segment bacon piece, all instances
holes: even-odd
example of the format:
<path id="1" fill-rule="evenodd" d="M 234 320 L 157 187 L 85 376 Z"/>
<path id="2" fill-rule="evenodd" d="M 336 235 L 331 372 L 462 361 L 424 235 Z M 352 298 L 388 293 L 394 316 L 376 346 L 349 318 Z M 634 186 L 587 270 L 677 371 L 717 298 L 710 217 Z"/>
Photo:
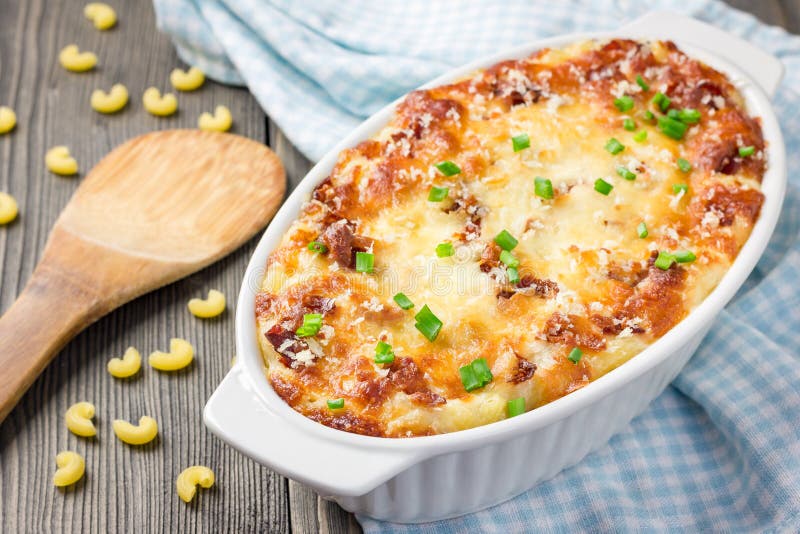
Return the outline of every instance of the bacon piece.
<path id="1" fill-rule="evenodd" d="M 423 404 L 427 406 L 434 406 L 441 405 L 446 403 L 446 399 L 440 395 L 429 390 L 412 392 L 409 396 L 412 400 L 418 403 Z"/>
<path id="2" fill-rule="evenodd" d="M 517 294 L 542 298 L 551 298 L 558 294 L 559 288 L 557 283 L 548 279 L 540 279 L 530 275 L 524 275 L 516 286 L 508 285 L 499 290 L 496 296 L 503 299 L 509 299 Z"/>
<path id="3" fill-rule="evenodd" d="M 467 218 L 463 232 L 455 234 L 456 238 L 464 242 L 471 241 L 480 237 L 483 216 L 486 214 L 486 210 L 471 193 L 457 196 L 450 205 L 442 209 L 446 213 L 463 212 Z"/>
<path id="4" fill-rule="evenodd" d="M 262 318 L 268 316 L 272 311 L 273 306 L 277 301 L 277 297 L 270 293 L 260 292 L 255 295 L 255 314 L 257 318 Z"/>
<path id="5" fill-rule="evenodd" d="M 536 364 L 516 354 L 515 353 L 517 360 L 517 366 L 513 374 L 505 380 L 507 382 L 516 384 L 524 382 L 533 377 L 537 368 Z"/>
<path id="6" fill-rule="evenodd" d="M 361 377 L 357 376 L 358 382 L 353 389 L 352 396 L 362 400 L 369 406 L 380 406 L 384 401 L 388 395 L 391 389 L 391 383 L 384 378 L 376 379 L 371 376 Z"/>
<path id="7" fill-rule="evenodd" d="M 524 294 L 532 294 L 541 298 L 550 298 L 555 296 L 558 294 L 559 290 L 558 284 L 554 281 L 547 279 L 543 279 L 537 278 L 531 275 L 524 275 L 517 285 L 517 292 Z"/>
<path id="8" fill-rule="evenodd" d="M 482 272 L 487 273 L 499 266 L 499 258 L 501 250 L 499 246 L 492 241 L 486 244 L 481 255 L 479 267 Z"/>
<path id="9" fill-rule="evenodd" d="M 548 341 L 552 343 L 559 343 L 572 347 L 576 346 L 590 350 L 603 350 L 606 346 L 606 342 L 602 335 L 601 331 L 587 318 L 575 315 L 566 315 L 559 312 L 555 312 L 548 319 L 546 323 L 544 333 Z"/>
<path id="10" fill-rule="evenodd" d="M 312 199 L 324 205 L 328 210 L 323 222 L 327 223 L 347 217 L 351 209 L 358 209 L 357 203 L 358 197 L 355 191 L 355 186 L 352 179 L 347 179 L 339 178 L 339 183 L 335 185 L 332 178 L 338 170 L 334 169 L 333 173 L 319 184 L 314 190 L 312 194 Z"/>
<path id="11" fill-rule="evenodd" d="M 345 220 L 341 220 L 329 225 L 320 236 L 321 241 L 328 247 L 330 255 L 340 266 L 351 267 L 352 247 L 354 234 L 350 224 Z"/>
<path id="12" fill-rule="evenodd" d="M 313 294 L 304 294 L 298 306 L 295 307 L 299 313 L 297 315 L 313 313 L 326 314 L 335 309 L 335 299 Z"/>
<path id="13" fill-rule="evenodd" d="M 503 299 L 507 300 L 514 296 L 516 293 L 516 291 L 512 289 L 502 288 L 497 292 L 496 297 L 499 299 Z"/>
<path id="14" fill-rule="evenodd" d="M 313 294 L 303 294 L 300 298 L 292 303 L 281 318 L 280 323 L 291 330 L 295 330 L 301 326 L 304 314 L 309 314 L 316 313 L 324 315 L 335 309 L 335 299 Z"/>
<path id="15" fill-rule="evenodd" d="M 508 60 L 487 69 L 486 73 L 492 80 L 490 85 L 493 97 L 502 100 L 509 108 L 518 105 L 527 105 L 537 103 L 540 99 L 543 91 L 540 85 L 532 81 L 527 75 L 527 67 L 524 61 Z"/>
<path id="16" fill-rule="evenodd" d="M 708 79 L 703 79 L 696 84 L 687 86 L 685 91 L 681 94 L 673 95 L 679 100 L 682 107 L 693 108 L 695 109 L 701 107 L 701 104 L 705 104 L 712 109 L 720 109 L 717 105 L 715 97 L 720 97 L 725 98 L 725 94 L 721 85 Z"/>
<path id="17" fill-rule="evenodd" d="M 353 224 L 346 220 L 339 220 L 327 226 L 320 236 L 323 243 L 328 247 L 331 257 L 342 267 L 354 268 L 355 264 L 355 256 L 356 252 L 366 252 L 372 245 L 373 241 L 369 238 L 355 234 Z"/>
<path id="18" fill-rule="evenodd" d="M 295 355 L 301 351 L 309 349 L 308 343 L 304 340 L 296 337 L 294 332 L 285 328 L 280 324 L 276 324 L 268 330 L 265 335 L 268 341 L 272 344 L 274 349 L 280 356 L 282 363 L 288 367 L 292 367 L 292 365 L 295 361 Z"/>
<path id="19" fill-rule="evenodd" d="M 435 393 L 430 390 L 421 371 L 413 359 L 405 357 L 395 359 L 391 366 L 387 378 L 396 388 L 407 394 L 414 400 L 430 406 L 444 404 L 446 401 L 443 397 Z"/>
<path id="20" fill-rule="evenodd" d="M 631 323 L 622 313 L 616 313 L 613 317 L 599 314 L 592 314 L 589 318 L 597 327 L 601 329 L 604 334 L 609 335 L 616 335 L 623 331 L 626 328 L 630 328 L 633 333 L 644 333 L 646 330 L 637 324 Z"/>

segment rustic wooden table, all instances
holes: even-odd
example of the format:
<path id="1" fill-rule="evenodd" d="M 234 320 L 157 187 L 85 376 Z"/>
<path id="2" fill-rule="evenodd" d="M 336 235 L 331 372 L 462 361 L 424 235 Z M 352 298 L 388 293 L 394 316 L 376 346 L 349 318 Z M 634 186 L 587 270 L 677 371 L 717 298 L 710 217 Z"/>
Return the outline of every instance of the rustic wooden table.
<path id="1" fill-rule="evenodd" d="M 69 344 L 36 382 L 0 428 L 0 532 L 359 532 L 355 519 L 334 504 L 322 500 L 304 486 L 284 478 L 233 451 L 211 435 L 201 423 L 202 405 L 228 370 L 234 351 L 233 307 L 245 265 L 255 246 L 255 239 L 225 259 L 188 278 L 140 298 L 99 321 Z M 311 165 L 291 146 L 247 91 L 208 82 L 199 92 L 179 95 L 180 112 L 171 118 L 154 118 L 143 111 L 140 96 L 149 84 L 168 90 L 168 73 L 180 63 L 168 39 L 157 31 L 150 0 L 116 2 L 120 24 L 110 32 L 98 32 L 82 17 L 83 0 L 0 0 L 0 103 L 15 108 L 19 123 L 14 134 L 0 137 L 0 190 L 14 194 L 20 205 L 20 218 L 0 231 L 0 311 L 8 308 L 31 274 L 53 223 L 81 179 L 58 177 L 45 170 L 42 157 L 49 147 L 66 143 L 78 160 L 83 174 L 110 149 L 133 136 L 157 129 L 195 127 L 198 114 L 221 103 L 229 107 L 235 119 L 234 132 L 268 143 L 284 161 L 291 189 Z M 166 347 L 173 335 L 191 340 L 197 348 L 197 363 L 189 373 L 174 376 L 156 373 L 147 368 L 133 382 L 116 381 L 106 373 L 106 362 L 133 344 L 144 354 Z M 156 417 L 162 430 L 157 444 L 133 449 L 114 438 L 110 423 L 113 418 L 136 420 L 144 413 Z M 198 463 L 214 467 L 218 484 L 188 505 L 179 500 L 174 489 L 175 476 L 186 466 Z M 729 2 L 772 23 L 800 32 L 800 0 Z M 55 454 L 65 448 L 84 454 L 88 473 L 76 487 L 61 491 L 51 485 Z M 98 407 L 99 438 L 88 440 L 68 433 L 62 417 L 70 403 L 87 399 Z M 132 94 L 128 109 L 116 116 L 98 115 L 87 106 L 92 89 L 125 83 Z M 220 288 L 229 298 L 229 310 L 218 320 L 202 321 L 190 316 L 184 307 L 190 297 L 203 295 L 210 288 Z M 59 48 L 74 41 L 99 54 L 99 69 L 82 75 L 66 72 L 56 62 Z"/>

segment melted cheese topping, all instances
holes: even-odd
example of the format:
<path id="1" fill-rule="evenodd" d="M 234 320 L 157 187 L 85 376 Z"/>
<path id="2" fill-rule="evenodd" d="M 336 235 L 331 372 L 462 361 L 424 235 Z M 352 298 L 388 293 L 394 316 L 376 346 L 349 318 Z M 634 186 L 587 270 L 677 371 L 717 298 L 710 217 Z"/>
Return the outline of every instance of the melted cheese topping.
<path id="1" fill-rule="evenodd" d="M 672 43 L 607 42 L 583 42 L 562 50 L 545 50 L 522 60 L 504 62 L 452 85 L 410 93 L 388 125 L 372 139 L 342 153 L 329 179 L 320 185 L 269 261 L 255 312 L 271 385 L 294 409 L 328 426 L 362 434 L 399 437 L 452 432 L 507 418 L 507 402 L 522 396 L 529 410 L 564 395 L 619 366 L 656 340 L 700 303 L 720 280 L 749 234 L 764 199 L 758 188 L 766 165 L 759 123 L 746 114 L 741 97 L 722 74 L 685 56 Z M 642 116 L 649 108 L 658 118 L 663 110 L 650 102 L 659 90 L 670 98 L 670 109 L 697 109 L 702 117 L 679 141 L 662 134 L 655 120 Z M 493 238 L 504 229 L 519 241 L 512 253 L 519 261 L 520 282 L 512 285 Z M 494 378 L 482 388 L 466 392 L 458 370 L 478 358 L 486 359 Z M 444 325 L 433 342 L 416 329 L 414 315 L 426 304 Z M 653 264 L 658 252 L 692 251 L 698 259 L 661 269 Z M 294 333 L 309 313 L 321 313 L 324 325 L 315 336 L 301 338 Z M 389 365 L 374 362 L 377 342 L 390 343 L 396 359 Z M 373 273 L 355 272 L 355 252 L 374 254 Z M 555 198 L 543 199 L 535 191 L 535 177 L 551 179 Z M 447 177 L 434 166 L 443 161 L 455 162 L 461 173 Z M 450 188 L 443 202 L 427 201 L 431 186 Z M 514 152 L 511 137 L 528 133 L 531 147 Z M 402 291 L 416 306 L 405 312 L 391 298 Z M 615 105 L 616 97 L 632 96 L 635 107 L 622 113 Z M 434 252 L 439 243 L 452 243 L 455 254 L 442 258 Z M 614 155 L 604 147 L 613 136 L 626 148 Z M 599 177 L 614 187 L 607 196 L 594 189 Z M 677 166 L 678 157 L 692 162 L 692 170 L 684 173 Z M 327 245 L 322 255 L 307 248 L 313 240 Z M 344 398 L 343 409 L 329 409 L 326 400 Z M 577 364 L 567 357 L 576 346 L 584 353 Z M 635 120 L 635 132 L 622 128 L 626 117 Z M 637 227 L 643 221 L 649 232 L 645 239 L 638 236 Z M 754 154 L 740 157 L 739 147 L 754 146 Z M 647 91 L 636 83 L 637 75 L 648 82 Z M 647 139 L 637 143 L 635 133 L 646 131 Z M 635 174 L 635 180 L 623 179 L 624 169 Z"/>

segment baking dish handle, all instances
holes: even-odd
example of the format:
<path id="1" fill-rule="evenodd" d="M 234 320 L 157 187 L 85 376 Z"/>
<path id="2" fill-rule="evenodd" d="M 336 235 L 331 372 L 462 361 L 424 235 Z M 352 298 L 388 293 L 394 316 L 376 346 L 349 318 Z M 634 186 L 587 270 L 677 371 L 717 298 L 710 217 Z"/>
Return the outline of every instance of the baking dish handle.
<path id="1" fill-rule="evenodd" d="M 774 95 L 783 76 L 784 68 L 779 60 L 743 39 L 735 36 L 718 28 L 690 17 L 667 11 L 653 11 L 625 25 L 621 30 L 632 37 L 647 38 L 675 39 L 707 50 L 735 65 L 741 69 L 771 97 Z"/>
<path id="2" fill-rule="evenodd" d="M 341 496 L 352 497 L 364 495 L 405 469 L 423 459 L 420 453 L 394 449 L 371 447 L 360 444 L 345 443 L 316 435 L 288 420 L 285 415 L 278 414 L 258 397 L 241 364 L 237 364 L 226 376 L 207 402 L 204 412 L 204 422 L 211 431 L 230 445 L 281 474 L 310 486 L 325 497 Z M 320 425 L 320 430 L 331 431 Z M 358 437 L 347 435 L 341 437 Z"/>

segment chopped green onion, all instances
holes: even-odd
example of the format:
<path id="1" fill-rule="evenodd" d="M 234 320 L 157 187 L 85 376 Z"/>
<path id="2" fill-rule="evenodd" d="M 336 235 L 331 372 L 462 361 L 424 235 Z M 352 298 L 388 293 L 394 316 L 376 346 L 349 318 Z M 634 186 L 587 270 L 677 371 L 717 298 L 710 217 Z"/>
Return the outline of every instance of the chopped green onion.
<path id="1" fill-rule="evenodd" d="M 478 379 L 485 385 L 492 381 L 493 376 L 487 362 L 485 358 L 478 358 L 471 363 L 471 366 L 475 372 Z"/>
<path id="2" fill-rule="evenodd" d="M 626 112 L 633 108 L 635 103 L 633 98 L 627 94 L 622 96 L 614 99 L 613 103 L 616 108 L 621 112 Z"/>
<path id="3" fill-rule="evenodd" d="M 623 120 L 623 128 L 627 131 L 634 131 L 636 127 L 636 124 L 634 120 L 630 118 L 627 118 Z"/>
<path id="4" fill-rule="evenodd" d="M 405 310 L 415 307 L 413 303 L 404 293 L 400 292 L 393 296 L 393 300 L 396 302 L 398 306 Z"/>
<path id="5" fill-rule="evenodd" d="M 649 110 L 646 110 L 642 115 L 642 116 L 644 119 L 645 120 L 650 121 L 654 119 L 655 117 L 653 113 Z"/>
<path id="6" fill-rule="evenodd" d="M 622 152 L 626 147 L 615 138 L 612 138 L 606 143 L 605 148 L 606 150 L 613 155 L 620 154 L 618 153 Z"/>
<path id="7" fill-rule="evenodd" d="M 428 201 L 433 202 L 440 202 L 444 200 L 448 195 L 449 191 L 449 187 L 438 187 L 434 186 L 430 189 L 428 197 Z"/>
<path id="8" fill-rule="evenodd" d="M 327 400 L 327 404 L 329 409 L 340 409 L 344 407 L 344 401 L 343 397 L 338 399 L 331 400 Z"/>
<path id="9" fill-rule="evenodd" d="M 663 270 L 667 270 L 671 267 L 675 260 L 674 256 L 668 252 L 660 251 L 654 263 L 655 266 Z"/>
<path id="10" fill-rule="evenodd" d="M 502 250 L 499 257 L 500 261 L 509 267 L 513 268 L 517 268 L 520 263 L 519 259 L 515 257 L 512 253 L 507 250 Z"/>
<path id="11" fill-rule="evenodd" d="M 435 341 L 443 325 L 443 324 L 432 312 L 427 305 L 424 305 L 422 309 L 415 315 L 415 327 L 431 342 Z"/>
<path id="12" fill-rule="evenodd" d="M 667 117 L 677 120 L 681 120 L 679 119 L 680 115 L 679 110 L 675 109 L 670 109 L 667 113 Z"/>
<path id="13" fill-rule="evenodd" d="M 648 237 L 649 233 L 645 222 L 640 222 L 637 226 L 637 231 L 638 237 L 643 239 L 647 237 Z"/>
<path id="14" fill-rule="evenodd" d="M 583 353 L 580 348 L 576 347 L 569 352 L 568 359 L 575 364 L 579 363 L 583 355 Z"/>
<path id="15" fill-rule="evenodd" d="M 691 163 L 687 160 L 683 158 L 678 158 L 677 161 L 677 165 L 680 170 L 685 173 L 691 171 L 692 167 Z"/>
<path id="16" fill-rule="evenodd" d="M 395 356 L 391 345 L 380 340 L 377 344 L 375 351 L 375 356 L 374 361 L 378 364 L 390 364 L 394 362 Z"/>
<path id="17" fill-rule="evenodd" d="M 627 180 L 632 181 L 636 179 L 636 174 L 624 166 L 621 165 L 616 167 L 617 174 Z"/>
<path id="18" fill-rule="evenodd" d="M 661 92 L 657 92 L 655 96 L 653 97 L 652 102 L 655 106 L 659 107 L 662 112 L 666 112 L 669 107 L 671 103 L 671 99 Z"/>
<path id="19" fill-rule="evenodd" d="M 536 176 L 535 179 L 535 194 L 540 197 L 544 199 L 554 199 L 554 193 L 552 184 L 551 180 L 541 177 Z"/>
<path id="20" fill-rule="evenodd" d="M 594 182 L 594 187 L 595 191 L 607 196 L 613 189 L 613 185 L 612 185 L 601 178 L 599 178 Z"/>
<path id="21" fill-rule="evenodd" d="M 672 186 L 672 190 L 675 195 L 680 194 L 681 192 L 685 194 L 688 190 L 689 185 L 684 183 L 680 183 L 678 184 L 673 184 Z"/>
<path id="22" fill-rule="evenodd" d="M 525 397 L 520 397 L 507 401 L 507 415 L 509 418 L 517 416 L 525 413 Z"/>
<path id="23" fill-rule="evenodd" d="M 443 175 L 448 176 L 453 176 L 458 174 L 462 171 L 456 164 L 451 161 L 445 161 L 435 164 L 435 166 Z"/>
<path id="24" fill-rule="evenodd" d="M 666 116 L 660 116 L 658 119 L 658 127 L 661 132 L 671 138 L 678 140 L 682 139 L 687 129 L 687 125 L 680 121 Z"/>
<path id="25" fill-rule="evenodd" d="M 640 143 L 644 142 L 647 138 L 647 132 L 646 130 L 642 130 L 633 135 L 634 142 L 635 141 L 639 143 Z"/>
<path id="26" fill-rule="evenodd" d="M 508 231 L 504 229 L 494 237 L 494 242 L 504 250 L 509 251 L 513 250 L 518 244 L 518 240 L 511 235 Z"/>
<path id="27" fill-rule="evenodd" d="M 364 272 L 369 273 L 373 272 L 374 266 L 374 254 L 370 253 L 362 252 L 356 252 L 356 261 L 355 270 L 358 272 Z"/>
<path id="28" fill-rule="evenodd" d="M 701 118 L 701 114 L 698 110 L 689 108 L 683 108 L 678 113 L 678 119 L 683 122 L 687 124 L 695 124 L 699 122 Z"/>
<path id="29" fill-rule="evenodd" d="M 519 273 L 517 268 L 512 267 L 508 267 L 507 270 L 507 275 L 509 283 L 514 284 L 515 284 L 519 283 L 520 279 Z"/>
<path id="30" fill-rule="evenodd" d="M 455 252 L 453 244 L 448 242 L 444 242 L 437 245 L 435 251 L 436 249 L 436 255 L 441 258 L 446 257 L 453 256 Z"/>
<path id="31" fill-rule="evenodd" d="M 312 313 L 310 314 L 304 314 L 303 319 L 303 324 L 296 330 L 295 334 L 299 337 L 310 337 L 316 335 L 319 331 L 322 325 L 322 315 L 318 313 Z"/>
<path id="32" fill-rule="evenodd" d="M 642 77 L 641 75 L 637 75 L 636 79 L 636 83 L 641 87 L 643 91 L 649 91 L 650 87 L 645 81 Z"/>
<path id="33" fill-rule="evenodd" d="M 755 147 L 753 146 L 748 146 L 744 147 L 740 147 L 738 151 L 741 158 L 742 157 L 747 157 L 751 155 L 755 152 Z"/>
<path id="34" fill-rule="evenodd" d="M 682 251 L 678 251 L 673 254 L 674 259 L 679 263 L 687 263 L 692 262 L 696 259 L 696 255 L 693 252 L 686 250 Z"/>
<path id="35" fill-rule="evenodd" d="M 466 391 L 471 391 L 483 387 L 493 380 L 493 376 L 485 358 L 478 358 L 469 364 L 458 368 L 462 383 Z"/>
<path id="36" fill-rule="evenodd" d="M 524 133 L 516 136 L 512 137 L 512 144 L 514 152 L 518 152 L 522 150 L 530 147 L 530 139 L 528 133 Z"/>
<path id="37" fill-rule="evenodd" d="M 319 241 L 313 241 L 308 244 L 308 250 L 321 254 L 325 254 L 328 250 L 327 246 L 323 243 Z"/>
<path id="38" fill-rule="evenodd" d="M 465 390 L 469 392 L 482 387 L 480 382 L 477 377 L 471 365 L 466 365 L 459 368 L 459 373 L 462 384 Z"/>

